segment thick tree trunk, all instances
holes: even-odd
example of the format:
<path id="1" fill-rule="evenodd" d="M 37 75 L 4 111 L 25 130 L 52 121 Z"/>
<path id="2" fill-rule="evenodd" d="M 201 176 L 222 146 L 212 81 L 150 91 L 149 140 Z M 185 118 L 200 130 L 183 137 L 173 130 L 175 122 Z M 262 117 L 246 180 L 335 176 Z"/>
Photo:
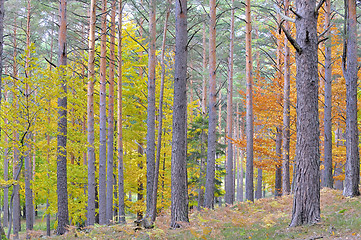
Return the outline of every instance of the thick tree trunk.
<path id="1" fill-rule="evenodd" d="M 323 173 L 322 186 L 331 188 L 333 187 L 332 162 L 332 70 L 331 39 L 330 39 L 325 42 L 325 70 L 324 103 L 324 164 L 324 169 Z M 325 25 L 324 29 L 328 29 L 330 26 L 331 4 L 330 0 L 326 0 Z M 329 30 L 326 37 L 330 38 L 331 37 L 330 30 Z"/>
<path id="2" fill-rule="evenodd" d="M 119 210 L 118 212 L 119 216 L 119 223 L 125 223 L 125 212 L 124 195 L 125 197 L 124 188 L 124 184 L 123 149 L 122 119 L 123 114 L 122 103 L 122 0 L 119 0 L 118 14 L 118 87 L 117 104 L 118 102 L 117 108 L 118 112 L 117 133 L 117 138 L 118 170 L 118 174 L 119 202 L 118 200 Z"/>
<path id="3" fill-rule="evenodd" d="M 296 18 L 296 40 L 299 45 L 296 55 L 296 59 L 297 73 L 296 77 L 297 95 L 297 134 L 296 157 L 296 165 L 294 198 L 292 220 L 289 226 L 296 226 L 306 224 L 314 224 L 320 220 L 320 174 L 319 167 L 320 163 L 319 140 L 319 125 L 318 102 L 318 72 L 317 67 L 318 61 L 317 50 L 318 46 L 317 27 L 317 12 L 315 15 L 316 0 L 296 0 L 297 13 L 303 18 Z"/>
<path id="4" fill-rule="evenodd" d="M 227 143 L 227 152 L 226 173 L 226 177 L 225 192 L 226 190 L 225 197 L 225 203 L 231 205 L 234 201 L 234 182 L 233 149 L 232 139 L 233 137 L 233 63 L 234 41 L 234 11 L 235 13 L 234 4 L 234 0 L 232 0 L 231 20 L 230 39 L 230 44 L 228 64 L 228 78 L 227 101 L 227 138 L 228 136 Z"/>
<path id="5" fill-rule="evenodd" d="M 102 0 L 102 7 L 101 28 L 101 32 L 100 71 L 100 90 L 99 111 L 100 109 L 99 118 L 99 124 L 100 128 L 99 137 L 100 144 L 99 149 L 99 224 L 103 225 L 106 224 L 106 160 L 107 162 L 106 155 L 106 88 L 107 78 L 106 74 L 107 60 L 106 56 L 107 54 L 107 37 L 106 39 L 107 31 L 107 0 Z"/>
<path id="6" fill-rule="evenodd" d="M 359 145 L 357 115 L 357 75 L 358 71 L 357 48 L 357 29 L 356 0 L 344 0 L 348 2 L 347 37 L 346 67 L 344 67 L 344 76 L 346 80 L 346 153 L 345 176 L 345 182 L 343 194 L 345 196 L 352 197 L 360 195 L 359 189 L 360 177 L 360 165 L 358 143 Z"/>
<path id="7" fill-rule="evenodd" d="M 176 228 L 180 226 L 179 222 L 189 222 L 188 215 L 188 200 L 187 177 L 187 171 L 186 156 L 187 150 L 186 146 L 187 142 L 187 138 L 186 134 L 187 130 L 187 92 L 186 88 L 187 76 L 187 44 L 188 40 L 187 27 L 187 0 L 180 0 L 176 2 L 175 12 L 176 20 L 176 41 L 175 64 L 174 94 L 173 111 L 173 126 L 172 149 L 171 182 L 171 227 Z"/>
<path id="8" fill-rule="evenodd" d="M 59 116 L 58 125 L 58 133 L 57 140 L 58 144 L 57 149 L 57 184 L 58 206 L 58 221 L 57 234 L 61 235 L 66 232 L 66 228 L 69 223 L 68 204 L 67 179 L 67 110 L 67 85 L 65 76 L 63 77 L 61 85 L 62 93 L 65 95 L 58 99 L 58 105 L 59 109 L 58 112 Z M 59 7 L 60 22 L 59 29 L 58 52 L 58 66 L 67 66 L 67 44 L 66 40 L 67 36 L 67 21 L 66 14 L 67 0 L 61 0 Z"/>
<path id="9" fill-rule="evenodd" d="M 281 128 L 280 126 L 276 128 L 276 154 L 278 158 L 276 163 L 275 180 L 275 197 L 283 196 L 282 195 L 282 148 L 281 150 L 282 142 L 282 133 Z"/>
<path id="10" fill-rule="evenodd" d="M 110 23 L 111 27 L 110 40 L 110 48 L 109 71 L 109 80 L 108 115 L 108 128 L 107 151 L 107 181 L 106 186 L 107 184 L 106 199 L 106 220 L 107 224 L 111 224 L 113 217 L 113 174 L 114 142 L 114 88 L 115 66 L 115 36 L 116 32 L 115 28 L 116 6 L 117 0 L 112 0 L 111 13 L 111 19 Z"/>
<path id="11" fill-rule="evenodd" d="M 250 0 L 246 0 L 246 136 L 247 140 L 246 157 L 247 155 L 246 162 L 246 200 L 250 201 L 254 201 L 254 196 L 253 173 L 253 131 L 254 133 L 253 126 L 253 90 L 252 67 L 252 62 L 251 39 L 252 28 L 251 23 L 251 11 Z"/>
<path id="12" fill-rule="evenodd" d="M 209 83 L 209 115 L 208 138 L 207 167 L 206 177 L 205 196 L 204 207 L 209 208 L 213 208 L 213 203 L 215 184 L 215 165 L 216 143 L 217 138 L 216 135 L 217 118 L 216 107 L 216 0 L 210 0 L 210 17 L 209 56 L 209 72 L 210 76 Z"/>
<path id="13" fill-rule="evenodd" d="M 95 163 L 94 140 L 94 90 L 95 72 L 94 68 L 95 56 L 95 39 L 96 17 L 96 0 L 91 0 L 90 7 L 89 37 L 89 41 L 88 44 L 89 48 L 88 55 L 88 78 L 87 101 L 87 136 L 88 146 L 87 150 L 88 166 L 88 190 L 87 213 L 87 225 L 94 225 L 95 221 Z"/>
<path id="14" fill-rule="evenodd" d="M 290 136 L 290 74 L 291 76 L 290 69 L 290 51 L 287 38 L 285 36 L 284 49 L 284 74 L 283 109 L 283 117 L 282 140 L 282 159 L 283 157 L 282 166 L 282 194 L 286 195 L 290 194 L 290 172 L 289 168 Z M 284 0 L 285 10 L 285 15 L 288 16 L 289 12 L 289 0 Z M 286 21 L 284 22 L 286 31 L 289 31 L 289 23 Z"/>
<path id="15" fill-rule="evenodd" d="M 156 68 L 155 70 L 156 62 L 156 0 L 150 0 L 149 19 L 149 23 L 150 37 L 148 57 L 148 96 L 147 119 L 147 134 L 146 138 L 147 142 L 146 156 L 147 160 L 147 197 L 146 201 L 147 209 L 147 216 L 150 216 L 150 213 L 153 200 L 152 198 L 154 182 L 155 162 L 155 90 Z"/>
<path id="16" fill-rule="evenodd" d="M 158 128 L 157 142 L 156 161 L 154 177 L 153 185 L 152 200 L 153 200 L 150 213 L 151 218 L 151 222 L 154 222 L 156 218 L 157 210 L 157 196 L 158 188 L 159 172 L 161 152 L 162 136 L 163 131 L 162 127 L 163 119 L 163 107 L 165 72 L 165 65 L 164 61 L 165 53 L 166 35 L 168 26 L 168 20 L 170 13 L 170 6 L 168 6 L 164 24 L 163 33 L 162 47 L 161 54 L 161 66 L 162 70 L 161 75 L 161 81 L 159 101 L 159 110 L 158 115 L 159 119 Z"/>

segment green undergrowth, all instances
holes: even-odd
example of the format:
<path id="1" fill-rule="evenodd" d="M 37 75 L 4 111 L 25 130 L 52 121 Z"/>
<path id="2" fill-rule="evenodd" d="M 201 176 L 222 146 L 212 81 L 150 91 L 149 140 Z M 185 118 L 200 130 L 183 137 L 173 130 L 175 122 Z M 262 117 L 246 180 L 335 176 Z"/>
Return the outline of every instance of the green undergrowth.
<path id="1" fill-rule="evenodd" d="M 321 220 L 318 224 L 289 228 L 288 225 L 290 222 L 292 210 L 292 196 L 286 196 L 275 199 L 271 198 L 258 200 L 253 203 L 244 202 L 236 204 L 230 207 L 220 207 L 213 210 L 192 211 L 189 216 L 190 223 L 185 224 L 179 229 L 170 229 L 170 211 L 165 211 L 158 217 L 154 228 L 149 230 L 143 229 L 135 231 L 135 226 L 132 220 L 128 220 L 128 224 L 122 225 L 103 226 L 95 225 L 94 227 L 82 229 L 71 227 L 65 236 L 56 236 L 50 237 L 56 239 L 136 239 L 140 240 L 151 239 L 172 239 L 176 240 L 189 239 L 229 239 L 233 240 L 240 239 L 270 239 L 274 240 L 281 239 L 361 239 L 361 197 L 351 198 L 344 198 L 341 191 L 326 189 L 321 190 Z"/>

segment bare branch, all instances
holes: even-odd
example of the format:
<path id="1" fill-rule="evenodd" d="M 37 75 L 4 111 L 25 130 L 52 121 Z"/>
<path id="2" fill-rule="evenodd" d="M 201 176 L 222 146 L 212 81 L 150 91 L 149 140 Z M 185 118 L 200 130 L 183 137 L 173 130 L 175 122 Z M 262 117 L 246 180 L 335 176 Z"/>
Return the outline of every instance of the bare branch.
<path id="1" fill-rule="evenodd" d="M 286 36 L 288 40 L 298 53 L 300 54 L 302 53 L 302 49 L 297 42 L 291 35 L 284 27 L 282 24 L 283 24 L 283 21 L 282 21 L 279 26 L 282 29 Z"/>

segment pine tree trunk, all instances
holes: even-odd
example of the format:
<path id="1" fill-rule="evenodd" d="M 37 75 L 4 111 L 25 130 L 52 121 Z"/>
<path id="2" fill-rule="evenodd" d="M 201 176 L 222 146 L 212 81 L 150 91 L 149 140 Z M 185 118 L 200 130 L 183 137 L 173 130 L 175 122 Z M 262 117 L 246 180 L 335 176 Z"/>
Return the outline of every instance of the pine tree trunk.
<path id="1" fill-rule="evenodd" d="M 275 197 L 283 196 L 282 195 L 282 148 L 281 150 L 282 144 L 282 133 L 281 128 L 279 125 L 276 129 L 276 154 L 278 158 L 278 160 L 276 163 L 275 182 Z"/>
<path id="2" fill-rule="evenodd" d="M 282 165 L 282 195 L 286 195 L 290 194 L 290 180 L 289 163 L 290 141 L 290 74 L 291 76 L 290 69 L 290 49 L 288 45 L 288 41 L 285 36 L 284 49 L 284 74 L 283 109 L 283 117 L 282 140 L 282 156 L 283 160 Z M 289 12 L 289 0 L 284 0 L 285 8 L 285 15 L 288 16 Z M 289 31 L 289 23 L 286 21 L 284 22 L 286 31 Z"/>
<path id="3" fill-rule="evenodd" d="M 324 103 L 324 167 L 322 183 L 323 187 L 333 188 L 332 161 L 332 64 L 331 39 L 330 39 L 325 42 L 325 70 Z M 326 9 L 325 16 L 325 29 L 328 29 L 330 26 L 331 4 L 330 0 L 326 0 L 326 4 L 325 9 Z M 329 30 L 326 37 L 330 38 L 331 37 L 330 30 Z"/>
<path id="4" fill-rule="evenodd" d="M 358 71 L 357 48 L 357 29 L 356 0 L 344 0 L 348 2 L 347 27 L 347 35 L 346 33 L 347 40 L 346 65 L 344 75 L 346 81 L 346 151 L 345 178 L 345 182 L 343 194 L 344 196 L 353 197 L 360 195 L 359 189 L 360 177 L 360 165 L 358 145 L 359 143 L 357 116 L 357 75 Z"/>
<path id="5" fill-rule="evenodd" d="M 209 208 L 213 208 L 213 200 L 214 196 L 215 184 L 215 165 L 216 143 L 217 138 L 216 135 L 217 118 L 216 107 L 216 0 L 210 0 L 210 13 L 209 54 L 209 72 L 210 76 L 209 83 L 209 115 L 208 138 L 207 167 L 206 177 L 205 196 L 204 207 Z"/>
<path id="6" fill-rule="evenodd" d="M 344 142 L 341 138 L 341 134 L 342 130 L 341 130 L 338 125 L 335 132 L 335 136 L 336 148 L 337 148 L 342 145 L 345 145 L 343 144 Z M 343 168 L 342 163 L 335 162 L 334 173 L 334 177 L 344 174 L 343 172 Z M 336 180 L 334 183 L 334 185 L 335 189 L 339 190 L 343 190 L 343 181 L 341 180 Z"/>
<path id="7" fill-rule="evenodd" d="M 187 92 L 186 88 L 187 78 L 187 44 L 188 40 L 187 25 L 187 0 L 176 1 L 175 9 L 176 23 L 176 40 L 175 63 L 174 93 L 173 110 L 173 125 L 172 148 L 171 173 L 171 227 L 174 228 L 180 227 L 180 222 L 189 222 L 188 215 L 188 199 L 187 176 L 187 166 L 186 161 L 187 147 L 186 149 L 187 141 Z"/>
<path id="8" fill-rule="evenodd" d="M 252 62 L 251 39 L 251 34 L 252 30 L 251 21 L 251 11 L 250 0 L 246 0 L 246 136 L 247 140 L 246 157 L 247 155 L 246 164 L 246 200 L 250 201 L 254 201 L 253 171 L 253 131 L 254 133 L 253 126 L 253 90 L 252 67 Z"/>
<path id="9" fill-rule="evenodd" d="M 152 202 L 150 214 L 151 218 L 151 222 L 154 222 L 156 218 L 157 210 L 157 196 L 158 188 L 159 172 L 161 152 L 162 136 L 163 128 L 162 130 L 163 116 L 163 104 L 164 92 L 165 70 L 165 65 L 164 61 L 165 53 L 166 35 L 168 26 L 168 20 L 170 13 L 170 7 L 168 6 L 164 24 L 163 33 L 162 47 L 161 54 L 161 66 L 162 70 L 161 75 L 161 81 L 159 101 L 159 109 L 158 116 L 159 120 L 158 127 L 157 146 L 155 170 L 154 176 L 153 187 L 152 198 L 153 202 Z"/>
<path id="10" fill-rule="evenodd" d="M 4 170 L 3 168 L 4 174 L 4 181 L 8 181 L 9 179 L 8 172 L 9 174 L 9 141 L 7 136 L 5 134 L 5 142 L 6 146 L 4 150 Z M 3 203 L 4 208 L 3 223 L 3 227 L 8 227 L 9 213 L 9 200 L 8 202 L 9 196 L 9 187 L 5 187 L 4 190 L 4 205 Z M 8 120 L 6 118 L 5 121 L 5 125 L 8 124 Z M 7 99 L 7 95 L 5 92 L 4 95 L 5 99 Z M 1 10 L 1 3 L 2 5 L 1 0 L 0 1 L 0 12 Z M 1 49 L 0 52 L 0 57 L 2 56 L 1 53 Z M 0 229 L 1 227 L 1 219 L 0 221 Z M 1 22 L 0 24 L 0 30 L 1 28 Z M 0 40 L 1 38 L 1 32 L 0 34 Z M 1 68 L 0 70 L 0 75 L 1 73 Z M 0 14 L 1 16 L 1 11 Z M 1 46 L 1 42 L 0 44 Z M 0 61 L 1 63 L 1 59 Z"/>
<path id="11" fill-rule="evenodd" d="M 108 107 L 108 128 L 107 151 L 107 179 L 106 184 L 107 188 L 106 195 L 106 223 L 109 224 L 112 222 L 113 216 L 113 174 L 114 142 L 114 88 L 115 66 L 115 26 L 116 4 L 116 0 L 112 0 L 111 11 L 111 19 L 110 23 L 111 27 L 110 40 L 110 47 L 109 70 L 109 84 Z"/>
<path id="12" fill-rule="evenodd" d="M 118 212 L 119 216 L 119 223 L 125 223 L 125 212 L 124 195 L 125 197 L 124 188 L 124 183 L 123 150 L 123 145 L 122 122 L 123 112 L 122 105 L 122 0 L 119 0 L 118 15 L 118 83 L 117 108 L 118 112 L 117 131 L 118 136 L 117 137 L 118 171 L 118 180 L 119 202 L 118 200 L 119 210 Z"/>
<path id="13" fill-rule="evenodd" d="M 319 167 L 320 163 L 319 140 L 318 90 L 318 72 L 317 67 L 318 61 L 317 50 L 318 46 L 317 27 L 317 18 L 318 14 L 315 14 L 316 0 L 296 0 L 297 13 L 303 18 L 296 18 L 296 40 L 300 47 L 296 54 L 296 59 L 297 73 L 296 77 L 297 97 L 297 133 L 296 156 L 296 164 L 294 198 L 292 220 L 289 226 L 296 226 L 306 224 L 314 224 L 320 220 L 320 174 Z"/>
<path id="14" fill-rule="evenodd" d="M 155 86 L 156 72 L 155 68 L 156 64 L 156 6 L 156 0 L 150 0 L 149 19 L 149 28 L 150 32 L 149 36 L 150 38 L 148 60 L 148 96 L 147 119 L 147 134 L 146 138 L 147 142 L 146 156 L 147 160 L 147 196 L 146 200 L 147 210 L 147 216 L 152 215 L 150 213 L 153 200 L 152 196 L 153 192 L 155 169 Z"/>
<path id="15" fill-rule="evenodd" d="M 4 22 L 4 0 L 0 0 L 0 108 L 1 110 L 2 100 L 2 92 L 1 90 L 3 86 L 2 80 L 3 64 L 2 60 L 3 58 L 3 42 Z M 1 239 L 3 234 L 5 235 L 3 228 L 4 227 L 2 226 L 7 227 L 8 223 L 8 217 L 9 213 L 8 206 L 8 188 L 7 186 L 4 190 L 4 225 L 2 225 L 1 220 L 1 213 L 0 216 L 0 237 Z M 4 180 L 7 181 L 8 179 L 8 162 L 7 151 L 8 151 L 6 148 L 4 156 Z M 1 133 L 0 131 L 0 135 L 1 137 Z"/>
<path id="16" fill-rule="evenodd" d="M 59 106 L 58 115 L 59 113 L 58 129 L 57 144 L 58 142 L 57 151 L 57 184 L 58 206 L 58 223 L 57 234 L 61 235 L 65 233 L 67 225 L 69 225 L 68 204 L 67 181 L 67 135 L 67 85 L 65 76 L 63 76 L 61 85 L 62 93 L 65 95 L 58 99 L 58 108 Z M 60 18 L 58 47 L 58 66 L 67 66 L 67 50 L 66 46 L 67 30 L 67 23 L 66 14 L 67 0 L 61 0 L 59 7 Z"/>
<path id="17" fill-rule="evenodd" d="M 255 198 L 257 199 L 261 199 L 262 197 L 262 169 L 260 168 L 258 168 L 257 184 L 257 190 L 256 188 Z"/>
<path id="18" fill-rule="evenodd" d="M 232 205 L 234 201 L 234 180 L 233 178 L 234 174 L 233 169 L 234 171 L 233 160 L 233 146 L 232 142 L 233 134 L 233 63 L 234 41 L 234 0 L 232 0 L 231 20 L 230 47 L 229 51 L 228 72 L 228 78 L 227 101 L 227 138 L 228 136 L 227 143 L 227 153 L 226 174 L 225 195 L 225 203 Z"/>
<path id="19" fill-rule="evenodd" d="M 100 144 L 99 149 L 99 224 L 102 225 L 106 224 L 106 159 L 106 97 L 106 88 L 107 78 L 106 74 L 107 62 L 107 57 L 106 59 L 107 51 L 107 0 L 102 0 L 102 6 L 101 29 L 101 37 L 100 76 L 100 90 L 99 111 L 100 109 L 99 118 L 99 124 L 100 128 L 99 137 Z"/>
<path id="20" fill-rule="evenodd" d="M 206 52 L 207 48 L 206 43 L 206 19 L 205 15 L 203 15 L 203 19 L 202 38 L 202 43 L 203 47 L 202 56 L 202 65 L 203 69 L 202 78 L 202 114 L 205 115 L 207 111 L 207 106 L 206 108 L 207 102 L 206 104 L 207 98 L 207 73 L 206 75 L 207 67 L 207 57 Z"/>
<path id="21" fill-rule="evenodd" d="M 96 17 L 96 0 L 91 0 L 90 7 L 89 37 L 89 41 L 88 43 L 89 47 L 88 56 L 88 77 L 87 100 L 87 136 L 88 146 L 87 150 L 88 166 L 88 190 L 87 213 L 87 225 L 94 225 L 95 221 L 95 163 L 94 140 L 94 90 L 95 72 L 94 68 L 95 56 L 95 39 Z"/>

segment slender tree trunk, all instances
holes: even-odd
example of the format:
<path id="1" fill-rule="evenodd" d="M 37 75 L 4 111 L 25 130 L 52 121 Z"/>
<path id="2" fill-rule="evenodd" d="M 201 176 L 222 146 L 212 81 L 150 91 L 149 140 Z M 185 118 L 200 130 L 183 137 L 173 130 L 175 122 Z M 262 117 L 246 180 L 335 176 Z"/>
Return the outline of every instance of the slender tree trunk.
<path id="1" fill-rule="evenodd" d="M 282 140 L 283 145 L 282 148 L 282 155 L 283 159 L 282 166 L 282 195 L 286 195 L 290 194 L 290 180 L 289 163 L 290 141 L 290 74 L 290 49 L 288 45 L 288 41 L 285 36 L 284 49 L 284 80 L 283 103 L 283 117 Z M 285 10 L 285 15 L 288 16 L 289 12 L 289 0 L 284 0 Z M 289 23 L 286 21 L 284 22 L 286 31 L 289 31 Z"/>
<path id="2" fill-rule="evenodd" d="M 4 150 L 4 181 L 8 181 L 9 179 L 8 172 L 9 174 L 9 141 L 7 136 L 5 134 L 5 142 L 6 146 Z M 4 208 L 3 223 L 3 227 L 8 227 L 9 213 L 9 200 L 8 202 L 9 196 L 9 187 L 5 187 L 4 190 L 4 205 L 3 203 Z M 8 124 L 8 120 L 6 118 L 5 121 L 5 125 Z M 5 97 L 6 100 L 7 98 L 6 93 L 4 93 Z M 1 74 L 1 68 L 0 70 L 0 76 Z M 0 57 L 2 56 L 0 52 Z M 1 6 L 0 4 L 0 8 L 1 10 Z M 1 225 L 0 223 L 0 227 L 1 229 Z M 0 3 L 1 5 L 1 1 Z M 1 16 L 1 12 L 0 14 Z M 0 27 L 1 29 L 1 25 Z M 1 35 L 0 37 L 1 39 Z M 1 46 L 1 42 L 0 44 Z M 1 79 L 1 75 L 0 77 Z"/>
<path id="3" fill-rule="evenodd" d="M 255 198 L 257 199 L 261 199 L 262 197 L 262 169 L 260 168 L 258 168 L 257 184 L 257 190 L 256 188 Z"/>
<path id="4" fill-rule="evenodd" d="M 66 98 L 67 91 L 67 85 L 65 76 L 63 76 L 61 87 L 64 96 L 58 99 L 58 105 L 59 109 L 58 112 L 59 116 L 58 127 L 58 132 L 57 140 L 58 144 L 57 149 L 57 184 L 58 206 L 58 221 L 57 234 L 61 235 L 66 232 L 66 228 L 69 223 L 68 206 L 67 179 L 67 152 L 66 148 L 67 144 L 67 96 Z M 67 35 L 67 23 L 66 14 L 67 0 L 61 0 L 59 7 L 60 23 L 59 27 L 58 54 L 58 66 L 67 66 L 67 45 L 66 41 Z"/>
<path id="5" fill-rule="evenodd" d="M 112 222 L 113 214 L 113 174 L 114 142 L 114 87 L 115 65 L 115 24 L 116 6 L 117 0 L 112 0 L 111 13 L 111 19 L 110 23 L 111 27 L 110 40 L 110 48 L 109 71 L 109 80 L 108 115 L 108 137 L 107 142 L 108 140 L 107 147 L 107 180 L 106 187 L 107 185 L 106 198 L 106 221 L 108 225 Z"/>
<path id="6" fill-rule="evenodd" d="M 227 101 L 227 138 L 228 136 L 227 143 L 227 154 L 226 173 L 226 177 L 225 192 L 226 190 L 225 199 L 225 203 L 232 205 L 234 201 L 234 182 L 233 175 L 234 177 L 233 154 L 233 146 L 232 142 L 233 134 L 233 63 L 234 41 L 234 11 L 235 13 L 234 4 L 234 0 L 232 0 L 231 20 L 230 39 L 230 45 L 228 67 L 228 78 Z"/>
<path id="7" fill-rule="evenodd" d="M 332 66 L 331 37 L 330 30 L 328 30 L 326 37 L 330 38 L 325 43 L 325 76 L 324 97 L 325 95 L 324 106 L 324 167 L 322 183 L 323 187 L 333 188 L 332 161 Z M 325 24 L 325 29 L 328 29 L 330 26 L 331 4 L 330 0 L 326 0 Z"/>
<path id="8" fill-rule="evenodd" d="M 237 197 L 239 202 L 243 202 L 243 182 L 244 170 L 243 166 L 244 158 L 244 153 L 243 149 L 240 149 L 240 170 L 238 170 L 239 174 L 238 179 L 239 177 L 239 183 L 237 191 Z M 244 137 L 243 124 L 242 118 L 239 118 L 239 129 L 240 139 L 243 139 Z"/>
<path id="9" fill-rule="evenodd" d="M 254 201 L 253 171 L 253 131 L 254 133 L 253 126 L 253 90 L 252 67 L 252 62 L 251 39 L 251 34 L 252 30 L 251 21 L 251 11 L 250 0 L 246 0 L 246 83 L 246 129 L 247 145 L 246 154 L 247 158 L 246 163 L 246 200 L 250 201 Z"/>
<path id="10" fill-rule="evenodd" d="M 188 215 L 188 199 L 187 176 L 187 168 L 186 159 L 187 147 L 186 149 L 187 141 L 187 89 L 186 85 L 187 79 L 187 45 L 188 41 L 187 24 L 187 0 L 176 1 L 175 9 L 176 25 L 176 40 L 175 63 L 174 93 L 173 110 L 173 129 L 172 144 L 171 177 L 171 227 L 174 228 L 180 227 L 180 222 L 189 222 Z"/>
<path id="11" fill-rule="evenodd" d="M 148 96 L 147 119 L 147 134 L 146 138 L 147 142 L 147 148 L 146 152 L 147 162 L 147 200 L 146 198 L 147 211 L 146 215 L 149 216 L 151 215 L 151 208 L 153 200 L 152 198 L 154 182 L 155 170 L 155 86 L 156 72 L 155 68 L 156 64 L 156 6 L 156 0 L 150 0 L 149 18 L 149 22 L 150 38 L 148 60 Z"/>
<path id="12" fill-rule="evenodd" d="M 276 129 L 276 154 L 278 159 L 277 160 L 276 164 L 275 181 L 275 197 L 283 196 L 282 195 L 282 148 L 281 150 L 282 144 L 282 133 L 281 128 L 279 125 Z"/>
<path id="13" fill-rule="evenodd" d="M 297 98 L 297 134 L 296 157 L 296 172 L 294 177 L 295 181 L 294 198 L 292 220 L 289 226 L 296 226 L 306 224 L 314 224 L 320 220 L 320 174 L 319 167 L 320 163 L 319 140 L 319 125 L 318 102 L 318 72 L 317 68 L 318 60 L 317 50 L 318 46 L 317 25 L 317 12 L 315 15 L 316 0 L 296 0 L 297 13 L 303 18 L 296 18 L 296 40 L 299 46 L 297 50 L 296 57 L 297 74 L 296 76 Z"/>
<path id="14" fill-rule="evenodd" d="M 106 39 L 107 31 L 107 0 L 102 0 L 102 6 L 101 29 L 101 40 L 100 73 L 100 90 L 99 111 L 100 109 L 99 118 L 99 123 L 100 127 L 99 138 L 100 143 L 99 150 L 99 224 L 103 225 L 106 224 L 106 161 L 106 100 L 106 91 L 107 75 L 106 77 L 107 59 L 106 57 L 107 53 L 107 37 Z"/>
<path id="15" fill-rule="evenodd" d="M 348 3 L 347 26 L 347 34 L 346 66 L 344 65 L 344 76 L 346 80 L 346 153 L 345 176 L 345 182 L 343 194 L 344 196 L 353 197 L 360 195 L 359 189 L 360 177 L 360 165 L 358 145 L 359 143 L 357 116 L 357 75 L 358 71 L 357 48 L 357 23 L 356 4 L 356 0 L 344 0 Z M 345 64 L 344 60 L 342 64 Z"/>
<path id="16" fill-rule="evenodd" d="M 341 130 L 338 125 L 335 132 L 335 136 L 336 148 L 337 148 L 343 144 L 343 141 L 341 141 Z M 334 171 L 334 175 L 335 177 L 343 174 L 343 168 L 342 163 L 335 162 Z M 334 185 L 335 189 L 342 190 L 343 190 L 343 181 L 341 180 L 336 180 L 334 183 Z"/>
<path id="17" fill-rule="evenodd" d="M 214 207 L 213 203 L 215 186 L 215 165 L 216 143 L 217 139 L 216 134 L 217 119 L 216 106 L 216 0 L 210 0 L 210 14 L 209 53 L 209 72 L 210 76 L 209 83 L 209 115 L 208 138 L 207 167 L 205 193 L 205 198 L 204 207 L 208 208 L 212 208 Z"/>
<path id="18" fill-rule="evenodd" d="M 163 104 L 165 73 L 165 67 L 164 58 L 165 52 L 166 36 L 168 25 L 168 20 L 170 13 L 170 6 L 168 6 L 164 24 L 163 35 L 161 55 L 161 66 L 162 70 L 161 75 L 161 81 L 159 101 L 159 110 L 158 114 L 159 120 L 158 127 L 157 146 L 155 171 L 154 175 L 152 199 L 153 200 L 151 208 L 150 217 L 151 215 L 151 222 L 154 222 L 156 218 L 157 210 L 157 196 L 158 188 L 159 172 L 161 152 L 162 135 L 163 129 L 162 130 L 163 110 Z"/>
<path id="19" fill-rule="evenodd" d="M 95 163 L 94 140 L 94 90 L 95 72 L 94 68 L 95 56 L 95 39 L 96 17 L 96 0 L 91 0 L 90 7 L 89 37 L 89 41 L 88 44 L 89 48 L 88 55 L 88 77 L 87 100 L 87 136 L 88 146 L 87 150 L 88 166 L 88 190 L 87 213 L 87 225 L 94 225 L 95 221 Z"/>
<path id="20" fill-rule="evenodd" d="M 3 56 L 3 42 L 4 22 L 4 0 L 0 0 L 0 108 L 1 110 L 2 100 L 2 92 L 1 90 L 3 86 L 2 80 L 3 64 L 2 60 Z M 3 226 L 7 228 L 8 222 L 8 217 L 9 213 L 8 206 L 8 188 L 7 186 L 4 190 L 4 224 L 2 227 L 1 218 L 1 213 L 0 216 L 0 239 L 4 233 Z M 8 151 L 6 148 L 4 156 L 4 180 L 7 181 L 8 179 L 8 162 L 7 151 Z M 1 137 L 1 132 L 0 135 Z"/>
<path id="21" fill-rule="evenodd" d="M 202 114 L 204 114 L 205 115 L 207 111 L 206 103 L 207 99 L 207 78 L 206 74 L 207 68 L 207 57 L 206 52 L 207 48 L 206 43 L 206 18 L 204 14 L 203 16 L 203 20 L 202 39 L 203 50 L 202 53 L 202 64 L 203 68 L 202 79 Z"/>
<path id="22" fill-rule="evenodd" d="M 117 151 L 118 157 L 118 177 L 119 199 L 118 203 L 119 207 L 119 223 L 125 223 L 125 212 L 124 195 L 125 197 L 124 188 L 124 183 L 123 148 L 122 120 L 122 115 L 123 117 L 122 110 L 123 112 L 122 105 L 122 0 L 119 0 L 118 15 L 118 91 L 117 100 L 118 98 L 117 104 L 118 102 L 117 108 L 118 112 L 117 133 L 117 147 L 118 153 Z"/>

